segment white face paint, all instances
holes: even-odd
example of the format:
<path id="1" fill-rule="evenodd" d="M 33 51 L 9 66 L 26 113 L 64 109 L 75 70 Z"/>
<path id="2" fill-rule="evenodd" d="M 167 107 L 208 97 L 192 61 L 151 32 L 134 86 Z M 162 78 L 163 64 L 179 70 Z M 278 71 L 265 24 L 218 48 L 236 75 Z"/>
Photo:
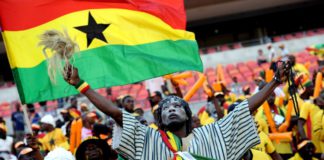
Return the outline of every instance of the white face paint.
<path id="1" fill-rule="evenodd" d="M 172 123 L 184 123 L 188 118 L 186 114 L 185 110 L 180 98 L 172 97 L 165 101 L 165 102 L 162 106 L 162 111 L 161 115 L 162 119 L 162 124 L 167 126 Z"/>

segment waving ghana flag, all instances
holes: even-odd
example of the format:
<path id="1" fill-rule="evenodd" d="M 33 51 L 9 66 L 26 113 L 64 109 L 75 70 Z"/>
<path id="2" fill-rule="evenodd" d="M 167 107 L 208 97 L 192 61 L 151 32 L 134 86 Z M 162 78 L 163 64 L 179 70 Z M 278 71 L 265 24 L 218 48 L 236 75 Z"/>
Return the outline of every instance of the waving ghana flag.
<path id="1" fill-rule="evenodd" d="M 42 48 L 38 46 L 39 36 L 46 30 L 55 29 L 61 31 L 66 30 L 70 36 L 80 46 L 80 52 L 74 55 L 74 64 L 79 70 L 80 76 L 90 84 L 92 88 L 97 88 L 128 84 L 163 75 L 179 71 L 190 70 L 202 71 L 202 63 L 199 56 L 197 44 L 193 33 L 185 31 L 186 21 L 183 0 L 0 0 L 0 23 L 9 61 L 22 103 L 28 103 L 54 99 L 79 93 L 66 83 L 59 73 L 56 79 L 56 84 L 51 83 L 47 71 L 47 61 L 42 52 Z"/>

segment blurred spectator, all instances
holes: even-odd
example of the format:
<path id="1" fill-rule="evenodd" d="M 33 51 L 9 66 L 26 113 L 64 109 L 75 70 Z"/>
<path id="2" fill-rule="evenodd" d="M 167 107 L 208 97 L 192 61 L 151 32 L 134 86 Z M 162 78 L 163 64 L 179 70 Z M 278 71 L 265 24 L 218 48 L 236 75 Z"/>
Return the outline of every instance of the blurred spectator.
<path id="1" fill-rule="evenodd" d="M 258 52 L 257 62 L 259 66 L 264 63 L 267 63 L 267 58 L 264 56 L 263 51 L 264 50 L 259 49 Z"/>
<path id="2" fill-rule="evenodd" d="M 70 134 L 71 124 L 74 118 L 71 116 L 70 112 L 66 109 L 62 109 L 60 112 L 61 116 L 63 117 L 63 121 L 60 120 L 60 121 L 56 123 L 60 126 L 56 126 L 59 127 L 61 128 L 63 133 L 66 137 L 70 137 Z"/>
<path id="3" fill-rule="evenodd" d="M 276 60 L 274 59 L 278 56 L 277 55 L 276 51 L 270 42 L 268 45 L 267 43 L 267 47 L 269 58 L 269 62 L 272 62 Z"/>
<path id="4" fill-rule="evenodd" d="M 41 121 L 41 130 L 47 133 L 45 135 L 42 139 L 39 139 L 40 143 L 42 144 L 42 148 L 43 148 L 45 152 L 47 152 L 51 151 L 57 147 L 62 147 L 66 149 L 70 148 L 69 147 L 67 140 L 67 139 L 63 134 L 62 130 L 58 128 L 54 128 L 56 127 L 55 121 L 52 115 L 49 114 L 42 117 Z"/>
<path id="5" fill-rule="evenodd" d="M 81 140 L 84 140 L 89 137 L 93 135 L 92 134 L 93 125 L 96 123 L 97 117 L 96 113 L 91 112 L 87 113 L 85 116 L 81 117 L 83 118 L 82 124 L 83 126 L 81 132 Z"/>
<path id="6" fill-rule="evenodd" d="M 296 62 L 296 57 L 293 55 L 289 55 L 287 56 L 293 67 L 294 71 L 300 74 L 303 73 L 307 75 L 309 75 L 309 71 L 308 70 L 303 64 L 299 63 Z"/>
<path id="7" fill-rule="evenodd" d="M 280 51 L 280 55 L 283 56 L 285 56 L 289 54 L 289 50 L 286 48 L 284 44 L 280 44 L 279 47 Z"/>
<path id="8" fill-rule="evenodd" d="M 193 115 L 195 116 L 192 116 L 192 124 L 193 122 L 192 127 L 195 128 L 201 127 L 201 125 L 200 120 L 197 116 Z"/>
<path id="9" fill-rule="evenodd" d="M 140 106 L 136 106 L 134 109 L 134 113 L 138 114 L 139 116 L 143 116 L 144 115 L 144 111 Z"/>
<path id="10" fill-rule="evenodd" d="M 21 112 L 21 107 L 19 103 L 17 103 L 15 107 L 16 107 L 16 112 L 12 113 L 11 120 L 12 120 L 14 132 L 16 140 L 22 140 L 24 136 L 24 115 L 22 111 Z"/>
<path id="11" fill-rule="evenodd" d="M 35 113 L 35 108 L 33 104 L 27 104 L 27 108 L 29 116 L 29 118 L 31 122 L 31 124 L 35 124 L 39 123 L 39 122 L 41 118 L 39 114 L 37 113 Z"/>
<path id="12" fill-rule="evenodd" d="M 89 111 L 88 105 L 85 103 L 81 103 L 80 106 L 81 114 L 84 115 L 88 113 Z"/>
<path id="13" fill-rule="evenodd" d="M 0 152 L 3 151 L 7 151 L 11 152 L 12 147 L 13 143 L 13 138 L 9 136 L 7 136 L 7 131 L 6 124 L 4 122 L 0 122 Z"/>
<path id="14" fill-rule="evenodd" d="M 64 98 L 60 98 L 58 99 L 57 100 L 58 108 L 63 108 L 65 103 L 64 100 Z"/>
<path id="15" fill-rule="evenodd" d="M 238 82 L 237 77 L 234 77 L 232 78 L 233 82 L 231 86 L 231 92 L 237 96 L 243 95 L 242 94 L 242 88 L 240 84 Z"/>
<path id="16" fill-rule="evenodd" d="M 153 92 L 149 98 L 149 102 L 150 102 L 152 108 L 159 103 L 162 99 L 162 95 L 160 91 L 157 91 Z"/>
<path id="17" fill-rule="evenodd" d="M 79 109 L 78 108 L 78 101 L 76 97 L 72 97 L 70 100 L 70 107 L 69 108 Z"/>
<path id="18" fill-rule="evenodd" d="M 44 156 L 44 160 L 75 160 L 75 158 L 72 153 L 63 148 L 58 147 L 58 148 L 55 149 L 47 154 L 45 158 Z"/>
<path id="19" fill-rule="evenodd" d="M 117 159 L 117 154 L 111 148 L 107 143 L 106 141 L 99 139 L 88 139 L 81 143 L 77 150 L 75 155 L 77 160 L 113 160 Z"/>
<path id="20" fill-rule="evenodd" d="M 134 113 L 134 98 L 131 96 L 129 95 L 127 95 L 123 97 L 121 102 L 123 103 L 121 104 L 123 108 L 124 109 L 128 112 L 130 113 Z"/>
<path id="21" fill-rule="evenodd" d="M 43 102 L 39 102 L 40 108 L 40 112 L 39 113 L 41 117 L 42 117 L 47 114 L 47 104 L 46 106 L 47 102 L 48 101 L 41 101 Z"/>

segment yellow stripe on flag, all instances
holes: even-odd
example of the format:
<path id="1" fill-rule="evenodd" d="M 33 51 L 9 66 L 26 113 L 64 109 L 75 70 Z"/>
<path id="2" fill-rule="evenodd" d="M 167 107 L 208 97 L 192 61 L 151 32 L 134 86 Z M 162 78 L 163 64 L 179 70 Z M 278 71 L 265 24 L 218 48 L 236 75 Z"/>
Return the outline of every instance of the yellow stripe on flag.
<path id="1" fill-rule="evenodd" d="M 123 9 L 96 9 L 94 10 L 87 10 L 75 12 L 68 14 L 36 27 L 27 30 L 19 31 L 3 31 L 3 37 L 5 40 L 9 61 L 12 69 L 15 68 L 32 68 L 44 61 L 45 57 L 42 52 L 42 48 L 38 46 L 39 37 L 44 31 L 54 29 L 63 31 L 65 28 L 68 32 L 70 37 L 78 43 L 81 51 L 107 45 L 106 43 L 95 38 L 87 49 L 87 41 L 86 34 L 74 28 L 75 27 L 88 25 L 88 16 L 90 11 L 97 24 L 111 24 L 103 33 L 109 45 L 136 45 L 150 43 L 165 40 L 195 40 L 194 34 L 183 30 L 176 30 L 171 27 L 160 19 L 147 13 Z"/>

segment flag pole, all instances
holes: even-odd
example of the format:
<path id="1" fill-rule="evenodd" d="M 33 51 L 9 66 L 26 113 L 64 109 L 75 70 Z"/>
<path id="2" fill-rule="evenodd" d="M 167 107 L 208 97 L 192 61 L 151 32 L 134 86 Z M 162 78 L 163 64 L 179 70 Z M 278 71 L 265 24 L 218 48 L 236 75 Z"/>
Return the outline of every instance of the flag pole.
<path id="1" fill-rule="evenodd" d="M 23 104 L 22 107 L 24 115 L 24 119 L 26 123 L 27 129 L 27 133 L 33 134 L 31 126 L 31 122 L 28 116 L 27 109 L 27 105 L 25 104 Z"/>

